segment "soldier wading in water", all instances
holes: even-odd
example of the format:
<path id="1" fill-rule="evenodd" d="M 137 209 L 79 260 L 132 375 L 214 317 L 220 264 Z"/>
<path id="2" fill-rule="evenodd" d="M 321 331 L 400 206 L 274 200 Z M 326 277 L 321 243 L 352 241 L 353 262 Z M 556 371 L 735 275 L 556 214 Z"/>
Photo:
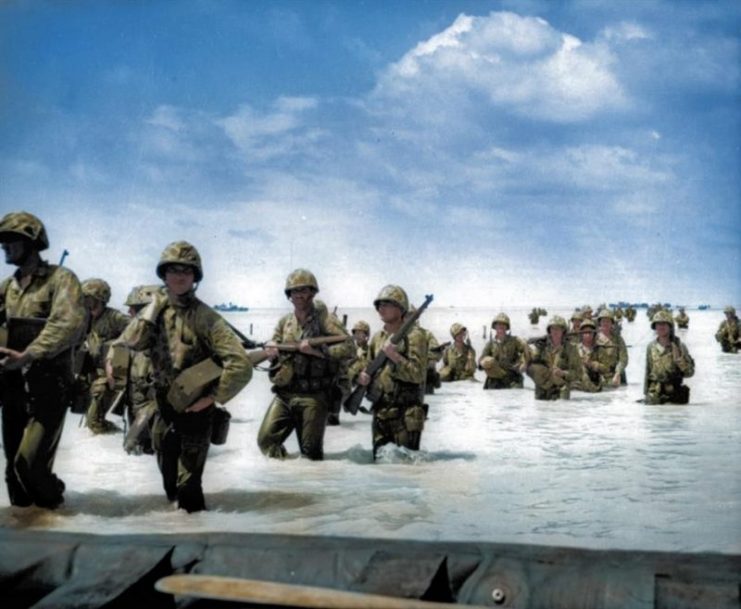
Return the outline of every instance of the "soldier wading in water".
<path id="1" fill-rule="evenodd" d="M 211 439 L 215 413 L 214 404 L 226 404 L 248 383 L 252 375 L 252 365 L 238 338 L 219 314 L 195 297 L 196 285 L 203 277 L 201 258 L 195 247 L 183 240 L 166 246 L 157 265 L 157 274 L 165 283 L 165 291 L 153 295 L 153 299 L 129 325 L 113 346 L 122 345 L 138 351 L 150 350 L 158 411 L 152 428 L 152 441 L 168 499 L 178 501 L 178 507 L 193 512 L 206 509 L 202 488 L 202 476 Z M 189 385 L 188 374 L 193 379 L 208 379 L 199 396 L 191 401 L 178 394 L 176 387 Z"/>
<path id="2" fill-rule="evenodd" d="M 270 361 L 277 363 L 270 372 L 275 396 L 268 408 L 258 433 L 258 445 L 263 454 L 275 458 L 284 458 L 287 454 L 283 443 L 295 429 L 301 454 L 313 460 L 323 460 L 323 443 L 330 401 L 340 373 L 342 361 L 352 359 L 354 348 L 348 332 L 328 311 L 325 304 L 313 300 L 319 289 L 316 277 L 309 270 L 297 269 L 287 277 L 284 293 L 293 306 L 293 311 L 280 319 L 274 331 L 271 344 L 265 346 Z M 344 336 L 347 340 L 332 345 L 310 346 L 308 339 L 324 336 Z M 298 350 L 281 358 L 279 343 L 299 343 Z"/>
<path id="3" fill-rule="evenodd" d="M 12 212 L 0 219 L 0 239 L 7 263 L 19 267 L 15 273 L 0 284 L 0 329 L 7 330 L 8 348 L 0 347 L 0 400 L 2 404 L 2 436 L 6 462 L 5 476 L 11 505 L 26 507 L 35 504 L 40 507 L 55 508 L 63 502 L 64 484 L 52 471 L 67 409 L 71 400 L 73 350 L 81 339 L 86 318 L 79 279 L 70 270 L 44 261 L 38 253 L 48 248 L 49 242 L 45 228 L 39 219 L 27 212 Z"/>

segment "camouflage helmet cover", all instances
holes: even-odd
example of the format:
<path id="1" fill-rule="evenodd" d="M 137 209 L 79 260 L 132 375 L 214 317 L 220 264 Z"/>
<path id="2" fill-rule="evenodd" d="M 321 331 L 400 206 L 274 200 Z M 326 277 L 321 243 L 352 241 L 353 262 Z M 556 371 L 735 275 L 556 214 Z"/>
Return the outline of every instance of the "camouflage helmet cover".
<path id="1" fill-rule="evenodd" d="M 598 321 L 604 318 L 610 319 L 610 320 L 614 322 L 615 318 L 613 311 L 610 310 L 606 308 L 604 308 L 599 311 L 597 315 L 597 319 Z"/>
<path id="2" fill-rule="evenodd" d="M 379 305 L 381 301 L 387 301 L 392 302 L 401 308 L 403 312 L 409 311 L 409 301 L 406 292 L 399 286 L 389 284 L 383 287 L 374 301 L 374 308 L 378 309 Z"/>
<path id="3" fill-rule="evenodd" d="M 466 327 L 459 323 L 453 323 L 450 328 L 450 333 L 453 338 L 457 336 L 462 332 L 467 331 Z"/>
<path id="4" fill-rule="evenodd" d="M 582 322 L 579 327 L 579 331 L 583 333 L 586 332 L 586 333 L 591 332 L 596 333 L 596 326 L 595 322 L 591 319 L 587 319 Z"/>
<path id="5" fill-rule="evenodd" d="M 491 328 L 495 328 L 496 324 L 499 323 L 505 324 L 507 326 L 507 330 L 511 328 L 510 319 L 506 314 L 502 312 L 497 315 L 494 319 Z"/>
<path id="6" fill-rule="evenodd" d="M 370 327 L 368 323 L 364 321 L 360 320 L 361 321 L 356 322 L 352 328 L 352 333 L 357 332 L 355 331 L 363 332 L 367 335 L 370 335 Z"/>
<path id="7" fill-rule="evenodd" d="M 0 242 L 8 242 L 17 240 L 18 236 L 28 239 L 32 242 L 38 252 L 47 249 L 49 245 L 48 237 L 44 225 L 37 217 L 30 213 L 21 211 L 7 213 L 0 221 Z"/>
<path id="8" fill-rule="evenodd" d="M 111 289 L 108 283 L 102 279 L 96 278 L 84 280 L 81 285 L 83 296 L 94 298 L 104 304 L 108 303 L 111 297 Z"/>
<path id="9" fill-rule="evenodd" d="M 157 276 L 164 280 L 167 266 L 174 264 L 186 265 L 194 269 L 194 280 L 199 283 L 203 277 L 202 265 L 200 256 L 196 248 L 191 244 L 185 241 L 175 241 L 166 246 L 161 255 L 156 270 Z"/>
<path id="10" fill-rule="evenodd" d="M 736 315 L 736 311 L 734 307 L 732 306 L 728 306 L 724 308 L 724 314 L 730 314 L 735 316 Z"/>
<path id="11" fill-rule="evenodd" d="M 576 309 L 572 315 L 570 319 L 572 321 L 580 321 L 584 320 L 584 316 L 580 309 Z"/>
<path id="12" fill-rule="evenodd" d="M 556 315 L 549 320 L 547 327 L 548 333 L 552 327 L 560 327 L 565 331 L 569 330 L 567 324 L 564 318 L 560 316 Z"/>
<path id="13" fill-rule="evenodd" d="M 287 277 L 284 292 L 288 298 L 291 290 L 305 287 L 309 287 L 313 289 L 315 293 L 319 292 L 318 283 L 314 274 L 307 269 L 299 268 L 291 272 Z"/>
<path id="14" fill-rule="evenodd" d="M 651 328 L 654 329 L 657 323 L 665 323 L 669 324 L 673 329 L 674 325 L 674 320 L 672 316 L 671 312 L 662 309 L 655 313 L 651 320 Z"/>
<path id="15" fill-rule="evenodd" d="M 142 285 L 132 288 L 124 304 L 126 306 L 143 306 L 149 304 L 154 299 L 154 295 L 161 289 L 159 285 Z"/>

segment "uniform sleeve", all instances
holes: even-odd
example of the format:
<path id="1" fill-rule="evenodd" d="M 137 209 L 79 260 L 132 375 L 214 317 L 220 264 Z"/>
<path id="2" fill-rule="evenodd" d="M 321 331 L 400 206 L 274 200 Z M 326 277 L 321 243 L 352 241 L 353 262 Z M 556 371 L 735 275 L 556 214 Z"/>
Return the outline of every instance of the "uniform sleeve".
<path id="1" fill-rule="evenodd" d="M 0 284 L 0 326 L 5 326 L 7 321 L 6 306 L 6 294 L 8 286 L 11 280 L 10 278 L 5 278 Z"/>
<path id="2" fill-rule="evenodd" d="M 568 370 L 566 371 L 565 378 L 567 381 L 572 382 L 581 379 L 584 373 L 583 363 L 576 348 L 569 344 L 565 347 L 567 350 L 568 366 Z"/>
<path id="3" fill-rule="evenodd" d="M 516 338 L 518 345 L 518 350 L 520 354 L 519 365 L 528 365 L 530 362 L 532 357 L 532 353 L 527 344 L 523 339 Z"/>
<path id="4" fill-rule="evenodd" d="M 340 343 L 328 346 L 327 353 L 331 359 L 338 360 L 349 360 L 355 355 L 353 342 L 344 326 L 327 315 L 324 321 L 322 331 L 327 335 L 345 336 L 346 340 Z"/>
<path id="5" fill-rule="evenodd" d="M 688 378 L 694 376 L 694 361 L 689 352 L 685 344 L 680 342 L 679 345 L 679 357 L 674 360 L 675 364 L 682 374 L 683 377 Z"/>
<path id="6" fill-rule="evenodd" d="M 402 354 L 404 359 L 398 364 L 389 363 L 392 373 L 392 378 L 402 381 L 417 384 L 421 384 L 426 378 L 425 354 L 427 347 L 427 339 L 421 331 L 412 331 L 406 338 L 406 350 Z"/>
<path id="7" fill-rule="evenodd" d="M 618 363 L 616 369 L 616 373 L 622 373 L 627 367 L 629 359 L 626 344 L 624 340 L 621 336 L 617 336 L 618 359 Z"/>
<path id="8" fill-rule="evenodd" d="M 28 346 L 27 351 L 33 359 L 50 358 L 71 347 L 77 343 L 85 322 L 85 311 L 83 303 L 81 287 L 78 279 L 73 273 L 66 269 L 57 268 L 54 274 L 50 279 L 52 286 L 51 305 L 50 314 L 39 336 Z"/>
<path id="9" fill-rule="evenodd" d="M 476 368 L 476 353 L 473 347 L 471 347 L 467 355 L 467 359 L 465 369 L 466 374 L 474 375 Z"/>
<path id="10" fill-rule="evenodd" d="M 646 349 L 644 383 L 643 393 L 646 395 L 648 391 L 648 387 L 650 379 L 651 369 L 651 344 L 650 342 Z"/>
<path id="11" fill-rule="evenodd" d="M 218 317 L 210 326 L 208 338 L 209 345 L 220 361 L 223 371 L 214 392 L 214 400 L 220 404 L 225 404 L 239 393 L 248 383 L 252 379 L 253 366 L 238 338 L 222 318 Z"/>

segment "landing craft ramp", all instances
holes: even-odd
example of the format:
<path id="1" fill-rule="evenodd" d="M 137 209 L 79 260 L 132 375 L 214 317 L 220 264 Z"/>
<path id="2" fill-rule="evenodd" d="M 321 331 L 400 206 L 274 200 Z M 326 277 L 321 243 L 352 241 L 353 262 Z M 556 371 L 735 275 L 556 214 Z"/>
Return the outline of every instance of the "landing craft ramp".
<path id="1" fill-rule="evenodd" d="M 244 606 L 174 597 L 154 591 L 154 584 L 159 578 L 178 572 L 240 577 L 450 603 L 535 609 L 734 608 L 740 607 L 741 555 L 694 553 L 603 551 L 531 545 L 441 542 L 229 533 L 162 535 L 125 535 L 111 536 L 0 529 L 0 596 L 4 608 L 70 609 Z"/>

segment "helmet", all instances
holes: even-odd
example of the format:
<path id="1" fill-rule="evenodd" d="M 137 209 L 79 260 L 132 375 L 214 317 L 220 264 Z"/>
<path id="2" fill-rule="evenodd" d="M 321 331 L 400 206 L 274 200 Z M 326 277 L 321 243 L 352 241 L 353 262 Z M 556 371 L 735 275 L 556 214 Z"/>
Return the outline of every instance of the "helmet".
<path id="1" fill-rule="evenodd" d="M 666 323 L 670 324 L 673 329 L 674 325 L 674 320 L 670 312 L 662 309 L 655 313 L 651 320 L 651 328 L 654 329 L 657 323 Z"/>
<path id="2" fill-rule="evenodd" d="M 728 306 L 724 308 L 724 314 L 729 314 L 734 315 L 737 313 L 736 312 L 735 308 L 731 306 Z"/>
<path id="3" fill-rule="evenodd" d="M 585 318 L 584 317 L 583 313 L 578 309 L 576 309 L 572 315 L 570 319 L 570 321 L 581 321 Z"/>
<path id="4" fill-rule="evenodd" d="M 403 312 L 409 311 L 409 302 L 406 292 L 401 287 L 394 285 L 387 285 L 382 288 L 374 302 L 374 307 L 377 309 L 381 301 L 388 301 L 392 302 L 401 308 Z"/>
<path id="5" fill-rule="evenodd" d="M 291 272 L 287 277 L 284 291 L 287 297 L 289 296 L 292 289 L 296 289 L 304 287 L 309 287 L 313 289 L 315 293 L 319 291 L 318 283 L 313 273 L 305 269 L 300 268 Z"/>
<path id="6" fill-rule="evenodd" d="M 352 332 L 360 331 L 366 333 L 364 334 L 370 335 L 370 325 L 366 322 L 361 320 L 361 321 L 356 322 L 352 328 Z"/>
<path id="7" fill-rule="evenodd" d="M 7 242 L 17 240 L 17 235 L 30 240 L 38 252 L 49 247 L 48 237 L 43 223 L 35 216 L 27 212 L 9 212 L 0 221 L 0 242 Z"/>
<path id="8" fill-rule="evenodd" d="M 579 332 L 588 332 L 590 331 L 596 333 L 596 325 L 593 320 L 587 319 L 582 322 L 579 328 Z"/>
<path id="9" fill-rule="evenodd" d="M 560 316 L 556 315 L 549 320 L 547 327 L 547 331 L 549 332 L 551 327 L 560 327 L 565 331 L 569 330 L 565 319 Z"/>
<path id="10" fill-rule="evenodd" d="M 143 306 L 148 304 L 153 300 L 154 296 L 161 288 L 157 285 L 142 285 L 132 288 L 124 304 L 126 306 Z"/>
<path id="11" fill-rule="evenodd" d="M 91 297 L 105 304 L 109 302 L 111 295 L 111 289 L 109 284 L 104 280 L 96 278 L 84 280 L 81 285 L 83 296 Z"/>
<path id="12" fill-rule="evenodd" d="M 597 319 L 598 321 L 602 319 L 603 318 L 607 318 L 613 321 L 614 323 L 615 319 L 614 312 L 606 308 L 604 308 L 599 311 L 597 315 Z"/>
<path id="13" fill-rule="evenodd" d="M 504 313 L 499 313 L 494 319 L 492 323 L 492 328 L 494 328 L 497 323 L 501 323 L 506 324 L 506 325 L 509 330 L 511 326 L 509 317 Z"/>
<path id="14" fill-rule="evenodd" d="M 459 323 L 454 323 L 450 328 L 450 333 L 453 338 L 454 338 L 463 331 L 465 331 L 466 327 Z"/>
<path id="15" fill-rule="evenodd" d="M 203 273 L 200 255 L 195 247 L 186 241 L 179 241 L 168 244 L 162 253 L 156 270 L 158 277 L 164 280 L 167 265 L 178 264 L 190 266 L 194 270 L 195 280 L 198 283 L 203 277 Z"/>

